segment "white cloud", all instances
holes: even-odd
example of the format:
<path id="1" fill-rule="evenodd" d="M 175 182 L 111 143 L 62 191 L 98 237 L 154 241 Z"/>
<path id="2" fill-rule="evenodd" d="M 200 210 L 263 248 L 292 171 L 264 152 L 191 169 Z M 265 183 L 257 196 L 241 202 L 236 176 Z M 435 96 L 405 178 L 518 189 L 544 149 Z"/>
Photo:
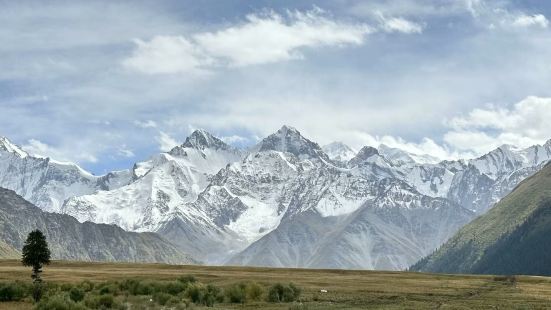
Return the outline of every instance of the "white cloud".
<path id="1" fill-rule="evenodd" d="M 523 27 L 538 26 L 542 28 L 546 28 L 550 25 L 548 20 L 544 15 L 540 14 L 528 15 L 524 14 L 520 14 L 512 23 L 513 26 L 519 27 Z"/>
<path id="2" fill-rule="evenodd" d="M 135 155 L 133 151 L 129 148 L 128 147 L 128 146 L 124 144 L 120 146 L 117 153 L 118 153 L 118 155 L 123 157 L 130 158 L 135 157 Z"/>
<path id="3" fill-rule="evenodd" d="M 242 136 L 236 135 L 230 135 L 232 136 L 227 136 L 219 137 L 221 138 L 219 139 L 228 144 L 234 145 L 235 144 L 245 144 L 251 141 L 249 140 L 251 139 Z"/>
<path id="4" fill-rule="evenodd" d="M 536 144 L 542 143 L 551 138 L 551 132 L 549 129 L 549 121 L 551 118 L 551 98 L 532 97 L 528 97 L 514 105 L 511 109 L 503 108 L 491 107 L 487 109 L 475 109 L 465 116 L 451 119 L 449 123 L 452 130 L 445 134 L 444 139 L 449 145 L 460 150 L 472 150 L 479 154 L 487 152 L 503 144 L 509 144 L 521 147 L 527 147 Z"/>
<path id="5" fill-rule="evenodd" d="M 176 140 L 166 133 L 162 131 L 160 131 L 158 137 L 157 135 L 156 139 L 159 144 L 159 149 L 162 151 L 168 151 L 180 144 L 176 141 Z"/>
<path id="6" fill-rule="evenodd" d="M 206 50 L 209 54 L 220 58 L 229 61 L 230 65 L 239 66 L 276 62 L 302 57 L 299 49 L 305 47 L 356 45 L 362 44 L 365 35 L 372 31 L 366 24 L 354 24 L 335 21 L 324 16 L 319 9 L 306 12 L 289 12 L 286 17 L 273 12 L 263 15 L 252 14 L 247 16 L 247 23 L 231 27 L 217 32 L 196 34 L 195 39 L 200 46 Z"/>
<path id="7" fill-rule="evenodd" d="M 381 27 L 384 31 L 389 32 L 399 32 L 409 34 L 422 33 L 424 26 L 418 23 L 410 21 L 401 17 L 397 17 L 387 18 L 381 13 L 379 13 L 379 17 L 381 21 Z"/>
<path id="8" fill-rule="evenodd" d="M 212 60 L 197 46 L 183 37 L 179 36 L 157 36 L 148 42 L 137 39 L 135 40 L 136 48 L 131 56 L 123 61 L 124 66 L 143 73 L 152 74 L 191 73 L 204 73 L 203 67 L 212 63 Z"/>
<path id="9" fill-rule="evenodd" d="M 243 24 L 228 27 L 219 31 L 198 33 L 189 38 L 181 36 L 156 36 L 151 41 L 135 40 L 136 48 L 131 56 L 123 61 L 124 66 L 143 73 L 156 74 L 205 72 L 219 65 L 242 66 L 278 62 L 302 57 L 301 48 L 310 47 L 356 45 L 362 44 L 365 36 L 373 30 L 364 24 L 335 21 L 325 16 L 324 12 L 319 9 L 306 12 L 288 12 L 285 16 L 272 12 L 260 15 L 256 14 L 248 15 Z"/>
<path id="10" fill-rule="evenodd" d="M 155 121 L 151 120 L 142 121 L 136 120 L 135 122 L 134 120 L 134 125 L 141 128 L 155 128 L 157 127 L 157 123 Z"/>
<path id="11" fill-rule="evenodd" d="M 404 140 L 403 138 L 388 135 L 380 136 L 374 136 L 361 131 L 356 131 L 349 134 L 346 138 L 351 145 L 367 145 L 375 147 L 382 145 L 403 150 L 409 153 L 419 155 L 429 155 L 440 160 L 450 160 L 460 158 L 469 158 L 474 156 L 471 152 L 459 152 L 452 150 L 446 145 L 441 145 L 429 138 L 423 138 L 419 143 Z"/>
<path id="12" fill-rule="evenodd" d="M 96 163 L 98 160 L 95 155 L 89 153 L 83 152 L 79 152 L 74 149 L 71 153 L 67 150 L 58 148 L 52 146 L 35 139 L 29 139 L 27 144 L 22 146 L 23 150 L 24 150 L 30 154 L 37 156 L 45 157 L 49 157 L 53 159 L 58 160 L 70 162 L 85 162 Z"/>

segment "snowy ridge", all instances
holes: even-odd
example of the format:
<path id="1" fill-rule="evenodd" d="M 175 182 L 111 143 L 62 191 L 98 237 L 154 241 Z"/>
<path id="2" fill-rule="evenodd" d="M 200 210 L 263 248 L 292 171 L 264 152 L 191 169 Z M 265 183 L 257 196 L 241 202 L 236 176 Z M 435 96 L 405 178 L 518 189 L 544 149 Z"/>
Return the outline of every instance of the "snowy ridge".
<path id="1" fill-rule="evenodd" d="M 103 176 L 94 176 L 77 165 L 72 163 L 60 162 L 47 158 L 31 155 L 27 153 L 6 138 L 0 138 L 0 187 L 12 190 L 47 212 L 60 212 L 64 201 L 68 198 L 116 188 L 129 183 L 132 176 L 128 170 L 109 173 Z"/>

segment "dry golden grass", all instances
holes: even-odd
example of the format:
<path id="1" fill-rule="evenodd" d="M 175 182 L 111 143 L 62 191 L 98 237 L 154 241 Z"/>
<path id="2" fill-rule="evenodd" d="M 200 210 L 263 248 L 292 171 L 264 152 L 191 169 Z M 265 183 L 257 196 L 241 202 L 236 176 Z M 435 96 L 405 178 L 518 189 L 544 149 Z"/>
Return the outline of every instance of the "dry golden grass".
<path id="1" fill-rule="evenodd" d="M 325 270 L 287 269 L 235 267 L 178 266 L 155 264 L 95 263 L 72 262 L 55 262 L 46 267 L 43 276 L 45 281 L 58 282 L 104 281 L 134 278 L 153 280 L 164 280 L 175 279 L 183 275 L 192 275 L 202 282 L 215 284 L 222 287 L 241 281 L 253 281 L 266 285 L 276 282 L 293 282 L 304 289 L 303 298 L 309 309 L 486 309 L 490 308 L 507 309 L 551 309 L 551 279 L 544 277 L 517 277 L 516 284 L 491 276 L 447 275 L 400 272 Z M 21 266 L 17 260 L 0 261 L 0 281 L 30 280 L 30 270 Z M 246 306 L 219 305 L 218 309 L 243 308 L 288 309 L 289 305 L 265 304 L 253 304 Z M 22 304 L 10 304 L 11 309 L 28 309 Z M 329 293 L 319 293 L 322 288 Z"/>

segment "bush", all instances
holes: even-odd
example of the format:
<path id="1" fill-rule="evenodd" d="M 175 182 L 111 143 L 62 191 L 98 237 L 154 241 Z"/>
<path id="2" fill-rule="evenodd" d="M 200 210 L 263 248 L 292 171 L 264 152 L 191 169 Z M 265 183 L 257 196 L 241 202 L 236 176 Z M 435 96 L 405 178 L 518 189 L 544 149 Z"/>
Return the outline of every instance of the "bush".
<path id="1" fill-rule="evenodd" d="M 205 301 L 204 304 L 209 307 L 213 307 L 215 302 L 220 302 L 220 303 L 224 301 L 224 296 L 221 289 L 211 284 L 210 284 L 206 286 L 207 292 L 207 293 L 205 297 Z"/>
<path id="2" fill-rule="evenodd" d="M 114 296 L 112 295 L 90 295 L 85 299 L 84 303 L 88 308 L 97 309 L 109 309 L 113 308 L 118 305 L 115 302 Z"/>
<path id="3" fill-rule="evenodd" d="M 186 295 L 193 303 L 198 304 L 202 304 L 204 300 L 204 298 L 206 294 L 206 289 L 203 285 L 197 284 L 191 284 L 193 285 L 189 285 L 186 291 Z"/>
<path id="4" fill-rule="evenodd" d="M 264 288 L 257 283 L 253 282 L 247 285 L 246 290 L 246 297 L 248 301 L 258 301 L 262 299 L 262 295 L 264 294 Z"/>
<path id="5" fill-rule="evenodd" d="M 39 310 L 83 310 L 88 309 L 80 304 L 74 302 L 62 295 L 55 295 L 51 297 L 43 300 L 37 304 L 36 309 Z"/>
<path id="6" fill-rule="evenodd" d="M 28 289 L 21 283 L 16 282 L 14 283 L 8 283 L 0 284 L 0 301 L 4 302 L 7 301 L 18 301 L 25 297 L 27 295 Z"/>
<path id="7" fill-rule="evenodd" d="M 70 289 L 69 294 L 70 299 L 75 302 L 79 302 L 83 300 L 85 296 L 85 292 L 83 289 L 75 287 L 74 287 Z"/>
<path id="8" fill-rule="evenodd" d="M 88 280 L 84 280 L 80 285 L 80 286 L 85 292 L 89 292 L 93 290 L 94 288 L 94 283 Z"/>
<path id="9" fill-rule="evenodd" d="M 223 302 L 224 297 L 220 289 L 215 286 L 210 284 L 206 286 L 199 283 L 189 285 L 185 293 L 188 298 L 194 303 L 200 305 L 204 305 L 208 307 L 212 307 L 216 302 Z"/>
<path id="10" fill-rule="evenodd" d="M 119 289 L 122 291 L 126 291 L 132 295 L 151 295 L 157 291 L 157 285 L 153 282 L 143 282 L 137 279 L 129 279 L 124 281 L 119 284 Z"/>
<path id="11" fill-rule="evenodd" d="M 114 283 L 104 283 L 98 288 L 100 296 L 101 295 L 105 295 L 112 294 L 116 295 L 116 294 L 118 291 L 118 285 L 117 285 Z"/>
<path id="12" fill-rule="evenodd" d="M 166 293 L 175 296 L 185 291 L 188 285 L 187 283 L 183 283 L 179 281 L 170 281 L 172 282 L 159 283 L 156 288 L 156 291 Z"/>
<path id="13" fill-rule="evenodd" d="M 60 286 L 61 291 L 66 292 L 70 291 L 73 287 L 73 285 L 68 283 L 65 283 Z"/>
<path id="14" fill-rule="evenodd" d="M 295 301 L 299 298 L 301 293 L 301 289 L 297 287 L 292 283 L 285 285 L 278 283 L 270 287 L 268 294 L 268 301 L 273 302 L 290 302 Z"/>
<path id="15" fill-rule="evenodd" d="M 246 284 L 244 283 L 240 283 L 238 284 L 234 284 L 227 288 L 225 292 L 229 302 L 232 303 L 245 303 L 246 299 Z"/>
<path id="16" fill-rule="evenodd" d="M 188 276 L 182 276 L 178 278 L 178 281 L 185 284 L 196 283 L 197 281 L 195 277 L 190 275 L 186 275 Z"/>
<path id="17" fill-rule="evenodd" d="M 167 303 L 173 296 L 167 293 L 159 292 L 158 292 L 153 295 L 153 300 L 160 305 L 165 306 Z"/>

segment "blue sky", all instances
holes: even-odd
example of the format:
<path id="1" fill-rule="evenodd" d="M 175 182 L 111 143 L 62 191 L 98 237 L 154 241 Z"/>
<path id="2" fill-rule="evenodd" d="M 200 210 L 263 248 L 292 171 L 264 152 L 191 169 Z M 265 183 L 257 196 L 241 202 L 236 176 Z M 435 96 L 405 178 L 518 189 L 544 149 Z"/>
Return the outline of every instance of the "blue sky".
<path id="1" fill-rule="evenodd" d="M 6 136 L 30 152 L 77 163 L 97 174 L 129 167 L 135 162 L 182 142 L 193 129 L 203 128 L 235 145 L 246 146 L 275 131 L 284 124 L 295 126 L 308 137 L 322 144 L 338 140 L 357 148 L 383 143 L 417 153 L 427 153 L 443 158 L 480 155 L 504 143 L 525 146 L 544 142 L 551 137 L 547 121 L 551 116 L 551 4 L 546 1 L 421 0 L 371 1 L 338 0 L 328 1 L 213 1 L 0 1 L 0 135 Z"/>

